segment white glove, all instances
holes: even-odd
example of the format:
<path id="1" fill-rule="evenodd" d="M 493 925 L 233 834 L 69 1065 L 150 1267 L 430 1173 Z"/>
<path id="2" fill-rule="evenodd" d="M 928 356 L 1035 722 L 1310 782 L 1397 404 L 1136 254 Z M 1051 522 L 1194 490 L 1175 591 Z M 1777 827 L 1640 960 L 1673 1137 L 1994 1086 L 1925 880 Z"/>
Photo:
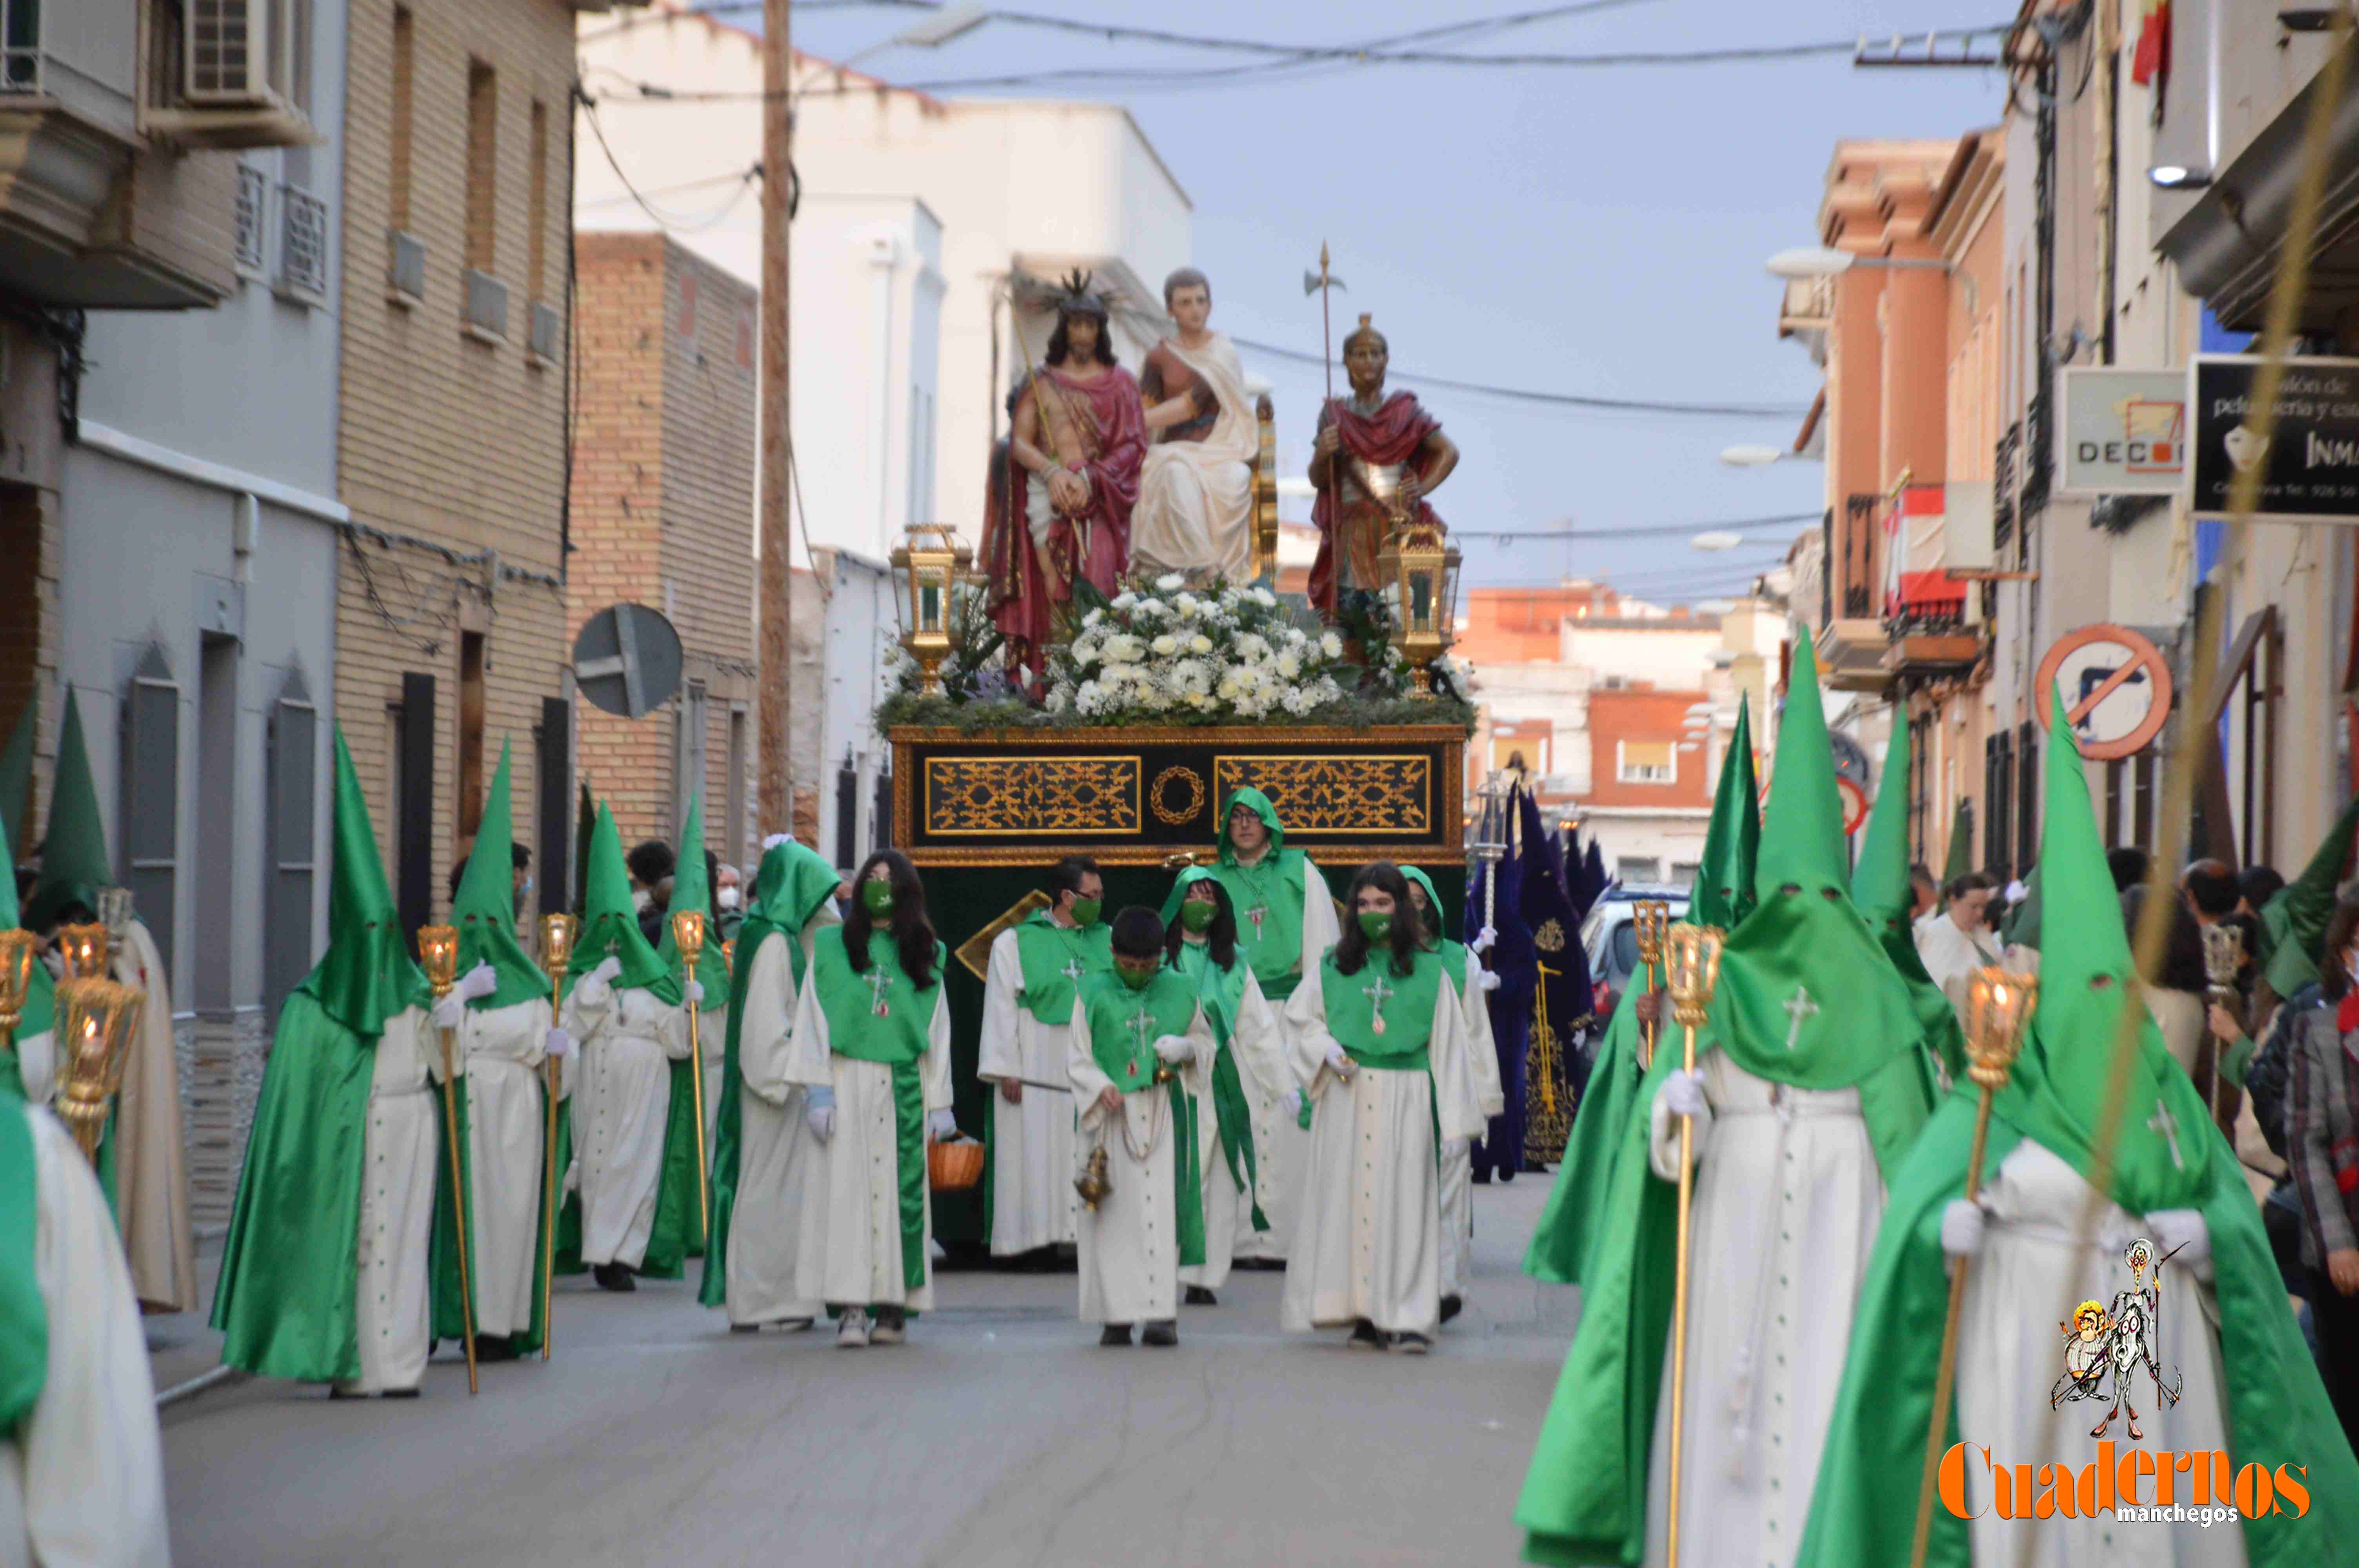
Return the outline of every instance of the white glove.
<path id="1" fill-rule="evenodd" d="M 1709 1113 L 1701 1075 L 1690 1071 L 1674 1071 L 1668 1077 L 1661 1091 L 1663 1100 L 1671 1116 L 1700 1117 Z"/>
<path id="2" fill-rule="evenodd" d="M 956 1137 L 958 1130 L 953 1111 L 947 1108 L 928 1112 L 926 1126 L 926 1140 L 930 1142 L 947 1141 Z"/>
<path id="3" fill-rule="evenodd" d="M 2200 1277 L 2209 1274 L 2212 1251 L 2207 1222 L 2201 1212 L 2190 1208 L 2157 1211 L 2145 1216 L 2158 1259 L 2168 1256 Z"/>
<path id="4" fill-rule="evenodd" d="M 1985 1217 L 1979 1206 L 1962 1197 L 1949 1201 L 1943 1211 L 1940 1225 L 1940 1243 L 1945 1255 L 1955 1258 L 1973 1256 L 1978 1253 L 1983 1242 Z"/>
<path id="5" fill-rule="evenodd" d="M 776 833 L 766 837 L 762 842 L 762 849 L 765 854 L 783 845 L 792 841 L 791 836 L 784 833 Z"/>
<path id="6" fill-rule="evenodd" d="M 1177 1065 L 1191 1063 L 1196 1059 L 1197 1048 L 1193 1042 L 1183 1036 L 1168 1034 L 1158 1038 L 1153 1048 L 1158 1057 L 1165 1063 Z"/>
<path id="7" fill-rule="evenodd" d="M 1496 990 L 1500 987 L 1502 979 L 1500 975 L 1495 971 L 1484 970 L 1480 976 L 1480 989 L 1486 993 Z"/>
<path id="8" fill-rule="evenodd" d="M 553 1027 L 548 1031 L 545 1039 L 545 1053 L 548 1058 L 561 1062 L 571 1059 L 576 1053 L 576 1045 L 572 1038 L 564 1029 Z"/>
<path id="9" fill-rule="evenodd" d="M 476 1000 L 491 996 L 498 989 L 499 979 L 496 969 L 485 960 L 480 962 L 456 983 L 453 993 L 468 1000 Z"/>
<path id="10" fill-rule="evenodd" d="M 610 954 L 598 964 L 587 978 L 602 985 L 608 985 L 621 974 L 622 962 L 618 955 Z"/>
<path id="11" fill-rule="evenodd" d="M 1479 955 L 1491 949 L 1496 943 L 1498 935 L 1495 927 L 1486 925 L 1481 929 L 1469 946 L 1470 951 Z"/>
<path id="12" fill-rule="evenodd" d="M 1298 1118 L 1305 1102 L 1304 1091 L 1299 1087 L 1288 1087 L 1280 1098 L 1280 1103 L 1288 1119 Z"/>
<path id="13" fill-rule="evenodd" d="M 455 1029 L 462 1023 L 468 998 L 462 989 L 455 988 L 434 1004 L 431 1013 L 432 1023 L 439 1029 Z"/>
<path id="14" fill-rule="evenodd" d="M 691 979 L 685 982 L 684 989 L 685 999 L 690 1005 L 701 1007 L 705 993 L 701 982 Z"/>
<path id="15" fill-rule="evenodd" d="M 813 1136 L 823 1145 L 831 1141 L 835 1128 L 836 1108 L 831 1102 L 823 1104 L 814 1103 L 806 1111 L 807 1126 Z"/>
<path id="16" fill-rule="evenodd" d="M 1356 1065 L 1341 1044 L 1332 1044 L 1325 1057 L 1326 1065 L 1340 1078 L 1349 1078 L 1356 1069 Z"/>

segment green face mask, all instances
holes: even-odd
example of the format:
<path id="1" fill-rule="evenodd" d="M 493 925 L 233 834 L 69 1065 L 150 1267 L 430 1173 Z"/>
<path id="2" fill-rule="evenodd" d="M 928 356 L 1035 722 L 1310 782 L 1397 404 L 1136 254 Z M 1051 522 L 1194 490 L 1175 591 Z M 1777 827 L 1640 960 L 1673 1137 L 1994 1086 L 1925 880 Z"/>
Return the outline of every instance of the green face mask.
<path id="1" fill-rule="evenodd" d="M 1135 991 L 1143 990 L 1152 980 L 1160 966 L 1141 968 L 1117 961 L 1114 971 L 1125 985 Z"/>
<path id="2" fill-rule="evenodd" d="M 862 883 L 860 894 L 864 906 L 872 917 L 889 915 L 895 908 L 895 897 L 890 881 L 870 881 Z"/>
<path id="3" fill-rule="evenodd" d="M 1182 904 L 1180 912 L 1182 926 L 1190 933 L 1200 935 L 1207 932 L 1217 917 L 1218 910 L 1216 904 L 1200 901 L 1190 901 Z"/>
<path id="4" fill-rule="evenodd" d="M 1395 917 L 1392 913 L 1363 910 L 1356 914 L 1360 931 L 1371 944 L 1381 944 L 1388 941 Z"/>
<path id="5" fill-rule="evenodd" d="M 1071 917 L 1077 926 L 1086 927 L 1097 922 L 1102 913 L 1103 898 L 1083 898 L 1076 896 L 1072 902 L 1070 911 Z"/>

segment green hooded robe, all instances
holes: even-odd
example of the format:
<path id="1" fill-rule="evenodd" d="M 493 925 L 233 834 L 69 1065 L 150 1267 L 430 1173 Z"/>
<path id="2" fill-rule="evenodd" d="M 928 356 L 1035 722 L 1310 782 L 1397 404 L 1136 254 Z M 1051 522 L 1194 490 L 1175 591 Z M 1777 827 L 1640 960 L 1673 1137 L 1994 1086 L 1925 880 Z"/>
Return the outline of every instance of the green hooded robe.
<path id="1" fill-rule="evenodd" d="M 0 746 L 0 849 L 13 854 L 23 846 L 23 829 L 31 797 L 32 764 L 37 736 L 38 702 L 37 693 L 25 703 L 5 746 Z"/>
<path id="2" fill-rule="evenodd" d="M 698 1300 L 706 1306 L 725 1306 L 726 1258 L 743 1155 L 743 1075 L 739 1045 L 752 967 L 764 943 L 775 938 L 785 941 L 798 994 L 805 978 L 807 960 L 800 937 L 804 928 L 826 908 L 842 878 L 814 850 L 789 838 L 766 851 L 756 875 L 752 899 L 735 941 L 712 1176 L 713 1227 L 701 1277 Z"/>
<path id="3" fill-rule="evenodd" d="M 2337 888 L 2359 831 L 2359 796 L 2354 796 L 2300 874 L 2269 899 L 2257 914 L 2260 951 L 2255 956 L 2272 990 L 2281 999 L 2290 999 L 2302 986 L 2318 981 L 2325 933 L 2335 904 Z"/>
<path id="4" fill-rule="evenodd" d="M 1218 859 L 1211 870 L 1227 891 L 1238 922 L 1238 950 L 1246 957 L 1270 1005 L 1281 1008 L 1301 979 L 1302 943 L 1305 900 L 1310 892 L 1310 867 L 1304 851 L 1285 848 L 1283 826 L 1272 803 L 1259 789 L 1245 787 L 1233 791 L 1222 806 L 1218 837 Z M 1258 861 L 1250 867 L 1241 862 L 1228 835 L 1228 817 L 1238 805 L 1250 808 L 1269 831 L 1269 844 Z M 1315 890 L 1317 896 L 1327 896 L 1323 883 Z"/>
<path id="5" fill-rule="evenodd" d="M 1894 967 L 1907 983 L 1927 1044 L 1947 1082 L 1956 1082 L 1965 1072 L 1964 1040 L 1955 1010 L 1924 968 L 1914 940 L 1912 917 L 1914 900 L 1907 821 L 1912 766 L 1908 727 L 1895 724 L 1879 789 L 1852 883 L 1853 902 L 1876 933 Z"/>
<path id="6" fill-rule="evenodd" d="M 0 1048 L 0 1090 L 22 1098 L 26 1096 L 16 1044 L 53 1031 L 53 980 L 45 966 L 37 960 L 29 966 L 25 1003 L 18 1021 L 5 1048 Z M 0 930 L 17 928 L 19 922 L 13 860 L 5 839 L 0 839 Z"/>
<path id="7" fill-rule="evenodd" d="M 1580 1284 L 1586 1249 L 1599 1232 L 1612 1184 L 1612 1163 L 1620 1152 L 1637 1101 L 1641 1030 L 1635 1010 L 1639 986 L 1625 986 L 1600 1043 L 1554 1184 L 1529 1242 L 1523 1269 L 1533 1277 L 1551 1283 Z M 1732 929 L 1753 909 L 1761 822 L 1747 699 L 1741 700 L 1739 716 L 1726 752 L 1688 918 L 1697 924 Z"/>
<path id="8" fill-rule="evenodd" d="M 26 903 L 23 916 L 27 928 L 47 932 L 73 905 L 95 913 L 99 890 L 115 882 L 106 847 L 103 815 L 87 753 L 78 706 L 70 688 L 62 719 L 49 821 L 42 849 L 40 873 Z"/>
<path id="9" fill-rule="evenodd" d="M 351 754 L 339 730 L 335 743 L 335 790 L 329 946 L 319 963 L 282 1006 L 234 1200 L 211 1323 L 224 1335 L 223 1364 L 264 1376 L 318 1382 L 353 1379 L 361 1375 L 353 1296 L 358 1276 L 357 1241 L 375 1048 L 388 1018 L 429 1001 L 428 983 L 412 957 L 386 879 Z"/>
<path id="10" fill-rule="evenodd" d="M 2233 1151 L 2142 1008 L 2107 1195 L 2134 1217 L 2178 1207 L 2198 1209 L 2210 1230 L 2227 1426 L 2234 1465 L 2308 1466 L 2309 1514 L 2242 1519 L 2246 1558 L 2256 1568 L 2341 1561 L 2359 1537 L 2359 1470 L 2291 1314 L 2258 1210 Z M 1950 1287 L 1940 1223 L 1949 1201 L 1962 1196 L 1977 1099 L 1965 1091 L 1950 1096 L 1897 1174 L 1857 1309 L 1845 1369 L 1798 1561 L 1800 1568 L 1908 1563 Z M 2117 1025 L 2132 976 L 2132 957 L 2076 749 L 2059 698 L 2053 698 L 2040 870 L 2048 898 L 2066 913 L 2042 951 L 2040 989 L 2028 1037 L 1994 1105 L 1984 1168 L 1987 1181 L 2023 1139 L 2034 1139 L 2088 1177 L 2113 1068 Z M 1967 1522 L 1935 1506 L 1929 1568 L 1963 1568 L 1973 1561 Z M 1999 1368 L 1959 1363 L 1959 1378 L 2054 1378 L 2061 1364 Z M 2081 1469 L 2085 1418 L 2054 1422 L 2060 1459 Z M 2175 1126 L 2176 1145 L 2147 1120 L 2167 1108 Z M 1947 1444 L 1960 1441 L 1955 1408 L 1943 1413 Z M 2025 1311 L 2052 1321 L 2053 1303 L 2025 1303 Z"/>
<path id="11" fill-rule="evenodd" d="M 12 1439 L 32 1412 L 46 1384 L 49 1345 L 47 1305 L 38 1285 L 36 1252 L 38 1226 L 38 1196 L 36 1157 L 27 1106 L 19 1096 L 0 1086 L 0 1440 Z M 5 858 L 6 844 L 0 841 L 0 858 Z"/>
<path id="12" fill-rule="evenodd" d="M 1698 1056 L 1716 1048 L 1756 1078 L 1813 1090 L 1855 1089 L 1875 1157 L 1888 1181 L 1930 1114 L 1934 1096 L 1908 989 L 1849 898 L 1841 812 L 1810 644 L 1799 639 L 1777 746 L 1776 789 L 1763 829 L 1755 882 L 1757 905 L 1727 940 Z M 1648 1106 L 1682 1057 L 1675 1031 L 1668 1029 L 1629 1109 L 1589 1253 L 1572 1255 L 1584 1284 L 1582 1313 L 1516 1509 L 1531 1561 L 1549 1564 L 1637 1563 L 1644 1560 L 1652 1439 L 1670 1320 L 1676 1259 L 1676 1185 L 1656 1176 L 1648 1157 Z M 1807 994 L 1816 1011 L 1788 1010 Z"/>

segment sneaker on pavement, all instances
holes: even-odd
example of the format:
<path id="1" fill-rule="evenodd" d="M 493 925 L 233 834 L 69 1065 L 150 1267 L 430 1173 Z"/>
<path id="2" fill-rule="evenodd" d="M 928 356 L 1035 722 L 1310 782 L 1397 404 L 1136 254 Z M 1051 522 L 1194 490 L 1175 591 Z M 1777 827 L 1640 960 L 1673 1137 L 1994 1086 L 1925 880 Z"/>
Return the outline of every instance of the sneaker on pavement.
<path id="1" fill-rule="evenodd" d="M 1183 1303 L 1187 1305 L 1218 1305 L 1218 1299 L 1214 1292 L 1209 1288 L 1197 1285 L 1190 1285 L 1185 1288 Z"/>
<path id="2" fill-rule="evenodd" d="M 636 1286 L 629 1267 L 614 1262 L 595 1265 L 592 1271 L 593 1279 L 598 1287 L 608 1292 L 634 1292 Z"/>
<path id="3" fill-rule="evenodd" d="M 850 1308 L 842 1314 L 835 1345 L 840 1348 L 856 1348 L 868 1346 L 871 1338 L 869 1319 L 864 1308 Z"/>
<path id="4" fill-rule="evenodd" d="M 1440 1303 L 1440 1322 L 1447 1324 L 1460 1314 L 1463 1306 L 1462 1297 L 1455 1293 L 1441 1296 Z"/>
<path id="5" fill-rule="evenodd" d="M 1430 1352 L 1431 1341 L 1427 1336 L 1411 1332 L 1403 1332 L 1386 1336 L 1386 1348 L 1396 1353 L 1422 1355 Z"/>
<path id="6" fill-rule="evenodd" d="M 1179 1339 L 1175 1320 L 1158 1320 L 1146 1325 L 1141 1335 L 1142 1346 L 1156 1347 L 1168 1347 L 1177 1346 Z"/>
<path id="7" fill-rule="evenodd" d="M 1356 1323 L 1347 1345 L 1351 1348 L 1383 1349 L 1386 1346 L 1386 1338 L 1369 1320 L 1362 1319 Z"/>
<path id="8" fill-rule="evenodd" d="M 1132 1343 L 1132 1326 L 1127 1324 L 1108 1324 L 1103 1330 L 1099 1343 L 1101 1347 L 1128 1347 Z"/>
<path id="9" fill-rule="evenodd" d="M 899 1307 L 881 1307 L 876 1312 L 867 1338 L 871 1346 L 897 1346 L 906 1341 L 906 1310 Z"/>

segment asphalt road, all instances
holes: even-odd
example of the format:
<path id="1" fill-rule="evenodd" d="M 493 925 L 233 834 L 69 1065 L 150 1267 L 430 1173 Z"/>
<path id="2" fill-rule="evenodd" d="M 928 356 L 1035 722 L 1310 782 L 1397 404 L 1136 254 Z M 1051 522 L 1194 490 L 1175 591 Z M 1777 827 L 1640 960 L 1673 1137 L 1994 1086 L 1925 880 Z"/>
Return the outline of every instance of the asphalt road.
<path id="1" fill-rule="evenodd" d="M 180 1568 L 281 1564 L 866 1564 L 1029 1568 L 1070 1564 L 1511 1564 L 1518 1554 L 1511 1509 L 1572 1325 L 1573 1292 L 1534 1284 L 1516 1269 L 1548 1180 L 1527 1175 L 1507 1187 L 1476 1187 L 1476 1272 L 1466 1310 L 1425 1358 L 1343 1350 L 1340 1335 L 1286 1336 L 1277 1327 L 1281 1274 L 1238 1271 L 1214 1308 L 1185 1308 L 1177 1350 L 1101 1350 L 1075 1317 L 1073 1276 L 948 1272 L 905 1347 L 839 1352 L 825 1331 L 733 1336 L 683 1282 L 608 1296 L 578 1281 L 560 1285 L 554 1359 L 484 1367 L 482 1397 L 470 1400 L 456 1357 L 437 1358 L 419 1401 L 330 1401 L 320 1389 L 255 1380 L 209 1391 L 163 1412 L 167 1478 Z"/>

